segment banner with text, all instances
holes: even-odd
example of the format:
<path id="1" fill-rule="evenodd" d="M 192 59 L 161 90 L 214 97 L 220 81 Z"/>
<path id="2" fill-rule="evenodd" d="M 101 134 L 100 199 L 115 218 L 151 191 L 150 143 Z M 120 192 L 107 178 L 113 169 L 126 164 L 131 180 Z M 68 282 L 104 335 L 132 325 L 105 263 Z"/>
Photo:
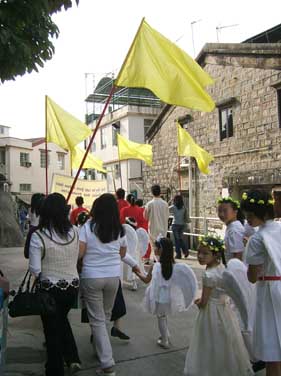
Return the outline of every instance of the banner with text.
<path id="1" fill-rule="evenodd" d="M 93 201 L 102 194 L 107 192 L 107 184 L 106 180 L 99 181 L 78 179 L 74 190 L 70 198 L 69 203 L 70 205 L 75 206 L 75 198 L 78 196 L 82 196 L 84 200 L 84 205 L 87 209 L 91 209 Z M 51 190 L 52 194 L 54 192 L 61 193 L 66 198 L 70 189 L 74 178 L 57 174 L 53 174 Z"/>

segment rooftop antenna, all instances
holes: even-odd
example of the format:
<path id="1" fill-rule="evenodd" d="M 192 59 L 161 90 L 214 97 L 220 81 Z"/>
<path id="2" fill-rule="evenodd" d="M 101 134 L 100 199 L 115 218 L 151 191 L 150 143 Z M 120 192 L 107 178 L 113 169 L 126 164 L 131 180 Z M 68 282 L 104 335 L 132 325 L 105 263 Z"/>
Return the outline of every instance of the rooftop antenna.
<path id="1" fill-rule="evenodd" d="M 191 32 L 192 38 L 193 50 L 194 58 L 196 53 L 195 48 L 194 33 L 194 32 L 193 28 L 195 24 L 202 21 L 202 19 L 197 19 L 199 20 L 192 21 L 191 24 Z"/>
<path id="2" fill-rule="evenodd" d="M 239 24 L 231 24 L 233 25 L 218 26 L 216 27 L 217 41 L 219 44 L 219 34 L 222 29 L 233 27 L 239 26 Z"/>

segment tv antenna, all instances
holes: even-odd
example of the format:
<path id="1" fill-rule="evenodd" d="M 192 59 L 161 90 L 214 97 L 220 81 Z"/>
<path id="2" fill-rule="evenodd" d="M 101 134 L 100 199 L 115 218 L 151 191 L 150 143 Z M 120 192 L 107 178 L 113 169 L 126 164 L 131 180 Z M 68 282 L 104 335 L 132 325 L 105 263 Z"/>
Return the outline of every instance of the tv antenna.
<path id="1" fill-rule="evenodd" d="M 195 57 L 195 45 L 194 36 L 194 32 L 193 28 L 195 24 L 202 21 L 202 19 L 197 19 L 199 20 L 192 21 L 191 24 L 191 31 L 192 39 L 193 49 L 194 59 Z"/>
<path id="2" fill-rule="evenodd" d="M 239 26 L 239 24 L 231 24 L 233 25 L 218 26 L 216 27 L 217 41 L 219 44 L 219 34 L 221 30 L 226 28 L 235 27 Z"/>

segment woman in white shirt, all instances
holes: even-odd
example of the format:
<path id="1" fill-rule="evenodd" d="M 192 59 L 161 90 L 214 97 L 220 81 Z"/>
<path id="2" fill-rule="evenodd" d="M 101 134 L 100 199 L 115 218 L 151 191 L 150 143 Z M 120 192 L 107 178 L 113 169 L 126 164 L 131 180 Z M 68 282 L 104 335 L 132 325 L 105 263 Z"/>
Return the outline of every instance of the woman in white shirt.
<path id="1" fill-rule="evenodd" d="M 47 360 L 45 367 L 45 376 L 64 376 L 64 360 L 69 367 L 71 375 L 81 368 L 76 343 L 67 316 L 71 308 L 76 302 L 79 284 L 78 274 L 76 267 L 79 252 L 78 241 L 78 233 L 76 228 L 72 226 L 68 218 L 69 209 L 66 204 L 65 198 L 60 193 L 52 193 L 46 198 L 40 211 L 40 219 L 38 229 L 32 235 L 29 250 L 29 269 L 39 280 L 40 288 L 48 291 L 53 297 L 56 303 L 56 313 L 50 316 L 46 315 L 41 316 L 46 340 Z"/>
<path id="2" fill-rule="evenodd" d="M 83 259 L 82 264 L 82 271 L 80 276 L 82 292 L 87 309 L 90 324 L 101 368 L 97 370 L 97 374 L 111 376 L 115 376 L 114 366 L 114 362 L 111 345 L 106 327 L 106 319 L 110 319 L 111 313 L 118 287 L 121 271 L 121 257 L 123 262 L 126 255 L 126 251 L 127 243 L 124 229 L 120 222 L 119 212 L 116 200 L 114 196 L 106 193 L 97 198 L 93 204 L 90 214 L 91 218 L 80 230 L 79 240 L 80 244 L 79 259 Z M 134 260 L 131 266 L 135 265 Z"/>

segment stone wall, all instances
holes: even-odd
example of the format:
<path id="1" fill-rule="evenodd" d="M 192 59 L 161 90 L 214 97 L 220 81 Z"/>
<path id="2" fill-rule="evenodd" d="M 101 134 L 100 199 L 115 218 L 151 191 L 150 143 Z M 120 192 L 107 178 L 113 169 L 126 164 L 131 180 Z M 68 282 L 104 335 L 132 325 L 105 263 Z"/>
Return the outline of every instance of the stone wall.
<path id="1" fill-rule="evenodd" d="M 187 128 L 198 144 L 214 155 L 215 159 L 210 166 L 211 173 L 207 176 L 199 173 L 197 167 L 193 183 L 195 202 L 193 215 L 200 216 L 204 214 L 211 216 L 216 216 L 216 201 L 223 188 L 228 188 L 233 195 L 238 197 L 243 189 L 261 185 L 269 189 L 272 184 L 281 183 L 281 157 L 280 140 L 281 132 L 278 121 L 278 111 L 276 90 L 273 86 L 281 82 L 281 74 L 279 70 L 248 68 L 208 64 L 203 68 L 214 78 L 215 84 L 207 89 L 216 103 L 234 97 L 235 101 L 233 105 L 233 124 L 234 136 L 220 141 L 219 131 L 219 112 L 217 108 L 210 113 L 203 113 L 172 106 L 162 121 L 162 125 L 152 140 L 154 159 L 152 168 L 145 167 L 144 172 L 145 190 L 144 195 L 146 199 L 150 198 L 149 187 L 154 183 L 158 183 L 165 188 L 170 188 L 173 194 L 179 187 L 177 172 L 177 138 L 175 120 L 179 117 L 191 113 L 192 121 L 187 124 Z M 188 189 L 188 177 L 186 172 L 182 171 L 183 189 Z"/>

